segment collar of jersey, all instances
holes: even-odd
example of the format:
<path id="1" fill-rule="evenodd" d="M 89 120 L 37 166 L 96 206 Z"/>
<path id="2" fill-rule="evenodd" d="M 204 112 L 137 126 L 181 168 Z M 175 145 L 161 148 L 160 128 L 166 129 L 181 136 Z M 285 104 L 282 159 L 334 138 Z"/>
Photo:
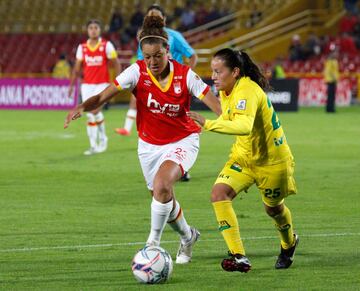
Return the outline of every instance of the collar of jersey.
<path id="1" fill-rule="evenodd" d="M 223 92 L 223 96 L 228 99 L 232 96 L 235 88 L 239 83 L 241 79 L 241 78 L 237 80 L 234 85 L 232 89 L 232 90 L 228 96 L 225 91 L 221 91 Z"/>
<path id="2" fill-rule="evenodd" d="M 93 52 L 97 50 L 101 43 L 101 38 L 99 38 L 97 44 L 93 47 L 90 46 L 89 41 L 87 41 L 87 46 L 90 51 Z"/>
<path id="3" fill-rule="evenodd" d="M 170 61 L 169 60 L 170 68 L 170 72 L 168 81 L 165 87 L 163 88 L 157 80 L 152 74 L 150 70 L 147 67 L 147 72 L 149 75 L 152 81 L 162 92 L 165 92 L 169 89 L 173 79 L 174 71 L 174 67 L 172 62 Z"/>

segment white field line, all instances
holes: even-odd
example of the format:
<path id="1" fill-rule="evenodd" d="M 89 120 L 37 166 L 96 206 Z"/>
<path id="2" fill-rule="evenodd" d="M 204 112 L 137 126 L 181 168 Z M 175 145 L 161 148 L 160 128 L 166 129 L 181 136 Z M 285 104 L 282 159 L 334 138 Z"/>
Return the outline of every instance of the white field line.
<path id="1" fill-rule="evenodd" d="M 97 244 L 82 245 L 64 246 L 57 246 L 35 247 L 16 248 L 8 249 L 0 249 L 0 253 L 25 252 L 39 251 L 46 250 L 59 250 L 74 249 L 97 248 L 107 248 L 121 246 L 144 245 L 146 242 L 125 242 L 121 243 Z M 300 234 L 300 237 L 310 237 L 314 238 L 319 237 L 332 237 L 355 236 L 360 236 L 360 233 L 324 233 L 320 234 Z M 276 236 L 260 236 L 256 237 L 248 237 L 242 239 L 244 240 L 263 240 L 274 239 L 279 238 Z M 216 242 L 223 241 L 223 239 L 200 239 L 199 242 Z M 161 244 L 170 244 L 180 242 L 177 240 L 170 241 L 162 241 Z"/>

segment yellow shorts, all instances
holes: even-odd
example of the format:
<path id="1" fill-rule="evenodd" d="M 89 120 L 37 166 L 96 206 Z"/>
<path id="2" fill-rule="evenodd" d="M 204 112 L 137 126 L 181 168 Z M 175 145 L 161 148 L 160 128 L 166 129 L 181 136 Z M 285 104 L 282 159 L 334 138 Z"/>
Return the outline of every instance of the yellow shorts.
<path id="1" fill-rule="evenodd" d="M 261 193 L 263 202 L 268 206 L 273 207 L 281 204 L 286 196 L 297 193 L 295 180 L 293 176 L 295 163 L 292 159 L 279 164 L 266 166 L 254 166 L 243 168 L 233 160 L 229 160 L 225 165 L 214 184 L 223 183 L 229 185 L 236 193 L 240 193 L 242 191 L 247 191 L 247 189 L 255 183 L 260 191 Z"/>

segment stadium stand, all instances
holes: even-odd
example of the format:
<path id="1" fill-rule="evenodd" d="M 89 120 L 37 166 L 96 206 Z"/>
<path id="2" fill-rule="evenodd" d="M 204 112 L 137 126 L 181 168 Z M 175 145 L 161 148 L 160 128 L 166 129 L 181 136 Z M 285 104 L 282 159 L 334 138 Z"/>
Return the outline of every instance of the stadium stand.
<path id="1" fill-rule="evenodd" d="M 353 38 L 353 31 L 360 28 L 360 17 L 345 11 L 343 1 L 277 0 L 236 1 L 232 0 L 211 0 L 211 7 L 205 11 L 201 1 L 197 1 L 197 5 L 192 6 L 195 12 L 203 8 L 203 21 L 207 22 L 183 33 L 185 37 L 197 50 L 199 57 L 198 72 L 203 75 L 209 75 L 209 61 L 212 54 L 220 48 L 225 46 L 248 50 L 267 72 L 271 72 L 274 60 L 280 56 L 285 57 L 283 67 L 288 77 L 306 74 L 321 74 L 327 53 L 332 45 L 340 49 L 339 61 L 341 73 L 350 74 L 360 73 L 360 59 L 358 52 L 359 39 Z M 119 8 L 123 16 L 124 26 L 118 32 L 104 33 L 104 37 L 111 40 L 119 51 L 120 60 L 124 66 L 128 65 L 137 45 L 134 37 L 127 41 L 122 37 L 131 17 L 135 11 L 136 3 L 126 0 L 119 1 L 111 0 L 66 0 L 62 1 L 48 0 L 1 0 L 0 5 L 0 71 L 4 77 L 49 76 L 54 65 L 60 54 L 65 53 L 73 61 L 77 44 L 86 39 L 85 24 L 88 19 L 96 17 L 104 22 L 104 31 L 108 31 L 112 12 Z M 301 41 L 305 41 L 311 33 L 321 40 L 321 53 L 300 60 L 290 61 L 288 51 L 293 36 L 298 35 Z M 186 1 L 157 0 L 169 13 L 170 26 L 175 28 L 179 23 L 179 18 Z M 144 9 L 154 1 L 141 1 L 140 9 Z M 213 9 L 223 12 L 211 16 Z M 225 12 L 221 7 L 227 7 Z"/>

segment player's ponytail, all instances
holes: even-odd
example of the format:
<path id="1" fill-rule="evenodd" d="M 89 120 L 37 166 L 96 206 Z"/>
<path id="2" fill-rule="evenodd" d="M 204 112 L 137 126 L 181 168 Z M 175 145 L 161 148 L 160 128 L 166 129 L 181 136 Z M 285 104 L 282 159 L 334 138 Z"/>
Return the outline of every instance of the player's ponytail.
<path id="1" fill-rule="evenodd" d="M 237 67 L 240 70 L 239 77 L 240 78 L 244 76 L 249 77 L 253 81 L 257 83 L 263 90 L 270 90 L 271 88 L 267 79 L 261 72 L 259 68 L 251 59 L 248 54 L 243 51 L 235 51 L 229 48 L 225 48 L 217 52 L 214 56 L 223 60 L 226 67 L 230 68 L 232 70 Z"/>
<path id="2" fill-rule="evenodd" d="M 142 27 L 138 36 L 141 47 L 144 44 L 146 44 L 163 43 L 163 46 L 166 47 L 168 46 L 168 36 L 165 30 L 164 29 L 164 21 L 161 17 L 157 16 L 146 16 L 143 23 Z"/>

